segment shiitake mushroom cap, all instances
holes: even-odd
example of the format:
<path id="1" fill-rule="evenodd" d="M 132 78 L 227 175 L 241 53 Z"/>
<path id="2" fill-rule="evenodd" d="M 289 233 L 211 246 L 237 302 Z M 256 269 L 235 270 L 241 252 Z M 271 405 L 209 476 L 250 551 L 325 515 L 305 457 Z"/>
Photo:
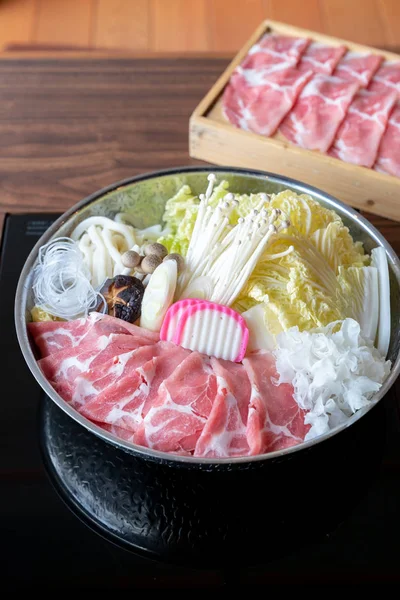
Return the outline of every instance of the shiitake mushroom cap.
<path id="1" fill-rule="evenodd" d="M 127 275 L 117 275 L 115 278 L 106 280 L 100 291 L 106 300 L 108 308 L 108 313 L 112 316 L 116 317 L 128 322 L 133 323 L 140 317 L 141 311 L 141 307 L 144 291 L 144 287 L 142 283 L 138 278 Z"/>

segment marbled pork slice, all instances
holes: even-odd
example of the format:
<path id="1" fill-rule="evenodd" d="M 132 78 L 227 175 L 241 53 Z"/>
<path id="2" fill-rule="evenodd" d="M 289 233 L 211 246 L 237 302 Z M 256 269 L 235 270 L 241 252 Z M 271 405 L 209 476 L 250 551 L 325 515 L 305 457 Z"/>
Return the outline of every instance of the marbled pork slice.
<path id="1" fill-rule="evenodd" d="M 134 335 L 143 340 L 143 344 L 156 343 L 159 338 L 158 334 L 111 316 L 95 312 L 92 312 L 88 317 L 64 322 L 59 321 L 39 322 L 32 322 L 27 325 L 29 333 L 39 350 L 41 357 L 45 357 L 55 352 L 78 346 L 83 341 L 91 341 L 96 340 L 101 336 L 108 336 L 114 333 Z"/>
<path id="2" fill-rule="evenodd" d="M 139 381 L 138 369 L 159 354 L 159 348 L 158 343 L 133 349 L 127 352 L 121 352 L 108 358 L 104 357 L 104 360 L 98 360 L 91 364 L 88 370 L 83 372 L 75 378 L 72 387 L 73 388 L 71 400 L 72 405 L 79 410 L 84 406 L 96 400 L 101 392 L 112 386 L 118 386 L 120 381 L 129 376 L 131 386 Z"/>
<path id="3" fill-rule="evenodd" d="M 251 390 L 250 382 L 245 369 L 243 365 L 223 360 L 212 358 L 211 365 L 217 378 L 217 393 L 211 411 L 204 428 L 197 442 L 194 453 L 195 456 L 210 458 L 222 458 L 249 455 L 249 448 L 246 431 Z"/>
<path id="4" fill-rule="evenodd" d="M 379 147 L 377 160 L 374 166 L 374 169 L 381 172 L 398 177 L 400 177 L 400 101 L 396 105 L 389 118 L 388 124 Z"/>
<path id="5" fill-rule="evenodd" d="M 113 334 L 109 336 L 101 336 L 94 340 L 80 343 L 78 346 L 63 350 L 39 360 L 38 364 L 44 374 L 57 392 L 68 402 L 72 400 L 76 378 L 81 374 L 98 365 L 106 363 L 108 359 L 112 359 L 119 354 L 136 349 L 141 346 L 140 341 L 133 336 L 124 334 Z"/>
<path id="6" fill-rule="evenodd" d="M 284 117 L 290 111 L 303 88 L 312 75 L 311 71 L 302 74 L 295 67 L 289 67 L 266 75 L 249 70 L 241 70 L 233 74 L 229 83 L 225 89 L 222 101 L 224 115 L 236 127 L 265 136 L 273 135 Z"/>
<path id="7" fill-rule="evenodd" d="M 400 61 L 391 62 L 387 61 L 383 63 L 375 74 L 371 81 L 368 89 L 372 91 L 395 91 L 399 100 L 400 100 Z"/>
<path id="8" fill-rule="evenodd" d="M 339 129 L 329 154 L 346 162 L 371 168 L 374 164 L 377 157 L 379 145 L 387 125 L 390 113 L 396 101 L 397 96 L 394 91 L 371 91 L 361 90 L 354 98 L 349 108 L 346 116 Z"/>
<path id="9" fill-rule="evenodd" d="M 267 33 L 259 41 L 250 48 L 248 55 L 265 54 L 276 57 L 282 61 L 289 59 L 291 59 L 294 65 L 297 63 L 309 44 L 311 39 L 298 37 Z"/>
<path id="10" fill-rule="evenodd" d="M 253 45 L 239 67 L 239 69 L 246 69 L 256 70 L 263 73 L 271 72 L 282 69 L 296 66 L 309 43 L 309 39 L 272 34 L 266 34 L 257 44 Z"/>
<path id="11" fill-rule="evenodd" d="M 294 107 L 281 124 L 280 131 L 287 139 L 295 144 L 304 148 L 326 152 L 331 145 L 338 129 L 346 114 L 348 108 L 359 87 L 357 83 L 343 80 L 337 77 L 318 74 L 303 89 Z"/>
<path id="12" fill-rule="evenodd" d="M 134 354 L 127 362 L 122 376 L 84 404 L 79 410 L 84 416 L 93 421 L 101 422 L 126 429 L 132 432 L 136 430 L 149 410 L 156 398 L 160 384 L 171 375 L 182 361 L 188 356 L 190 352 L 169 342 L 160 342 L 154 346 L 149 347 L 153 354 L 147 361 L 137 360 Z M 141 352 L 143 357 L 144 348 L 136 352 Z"/>
<path id="13" fill-rule="evenodd" d="M 277 376 L 274 356 L 269 352 L 260 351 L 244 359 L 243 364 L 247 372 L 252 388 L 247 424 L 247 439 L 251 455 L 275 451 L 293 446 L 302 442 L 310 426 L 304 424 L 305 411 L 300 408 L 293 397 L 293 386 L 288 384 L 275 385 L 273 381 Z"/>
<path id="14" fill-rule="evenodd" d="M 312 42 L 307 48 L 297 66 L 301 72 L 311 70 L 314 74 L 321 73 L 328 75 L 332 74 L 336 66 L 346 51 L 346 47 L 342 45 L 338 46 L 332 46 L 318 42 Z"/>
<path id="15" fill-rule="evenodd" d="M 367 87 L 383 59 L 384 57 L 374 54 L 359 53 L 348 51 L 339 62 L 334 72 L 334 75 L 344 80 L 358 83 L 360 87 Z"/>
<path id="16" fill-rule="evenodd" d="M 208 418 L 217 392 L 216 377 L 212 369 L 209 358 L 196 352 L 190 352 L 186 358 L 160 386 L 157 396 L 135 435 L 134 442 L 140 445 L 167 452 L 192 452 Z"/>

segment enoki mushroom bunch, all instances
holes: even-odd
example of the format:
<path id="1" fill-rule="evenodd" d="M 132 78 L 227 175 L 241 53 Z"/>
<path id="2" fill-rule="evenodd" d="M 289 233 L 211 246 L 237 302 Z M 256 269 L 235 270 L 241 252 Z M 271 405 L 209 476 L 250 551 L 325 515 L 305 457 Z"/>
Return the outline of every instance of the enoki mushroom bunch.
<path id="1" fill-rule="evenodd" d="M 239 218 L 238 222 L 233 228 L 229 225 L 230 217 L 238 202 L 230 192 L 226 195 L 215 208 L 209 204 L 216 176 L 210 174 L 208 178 L 209 184 L 205 195 L 201 195 L 199 209 L 186 258 L 187 269 L 180 279 L 178 293 L 181 298 L 187 297 L 199 281 L 203 287 L 208 282 L 209 293 L 207 299 L 225 305 L 231 305 L 239 294 L 250 276 L 257 262 L 271 241 L 272 236 L 289 227 L 290 223 L 279 209 L 270 209 L 268 205 L 269 201 L 267 194 L 260 194 L 260 203 L 244 218 Z"/>
<path id="2" fill-rule="evenodd" d="M 106 305 L 103 297 L 93 287 L 90 282 L 90 273 L 84 261 L 84 257 L 76 242 L 67 237 L 62 237 L 53 240 L 39 249 L 38 265 L 34 269 L 33 290 L 36 306 L 54 316 L 68 320 L 85 316 L 91 311 L 103 303 L 104 310 Z"/>

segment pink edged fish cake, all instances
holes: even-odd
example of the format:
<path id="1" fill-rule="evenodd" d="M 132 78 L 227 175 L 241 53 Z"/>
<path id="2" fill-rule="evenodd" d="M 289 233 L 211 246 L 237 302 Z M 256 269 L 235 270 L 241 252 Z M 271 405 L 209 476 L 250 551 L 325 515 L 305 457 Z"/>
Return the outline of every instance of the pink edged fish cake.
<path id="1" fill-rule="evenodd" d="M 249 332 L 243 317 L 231 308 L 215 303 L 203 300 L 188 299 L 179 301 L 172 305 L 167 312 L 160 333 L 160 340 L 170 341 L 185 348 L 211 356 L 240 363 L 244 358 L 248 342 Z"/>
<path id="2" fill-rule="evenodd" d="M 167 341 L 173 341 L 173 340 L 178 323 L 187 308 L 202 301 L 203 300 L 189 298 L 187 299 L 181 300 L 171 305 L 165 316 L 161 327 L 160 334 L 160 340 Z"/>

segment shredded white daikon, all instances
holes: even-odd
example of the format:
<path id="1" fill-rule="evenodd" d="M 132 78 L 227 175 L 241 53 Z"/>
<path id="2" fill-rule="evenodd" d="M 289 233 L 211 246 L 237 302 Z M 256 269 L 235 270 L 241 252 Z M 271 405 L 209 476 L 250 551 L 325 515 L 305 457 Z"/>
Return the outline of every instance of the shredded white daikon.
<path id="1" fill-rule="evenodd" d="M 279 377 L 275 384 L 290 383 L 294 386 L 294 397 L 299 406 L 307 411 L 304 422 L 312 426 L 305 439 L 311 439 L 328 431 L 347 419 L 358 410 L 369 405 L 389 373 L 391 362 L 386 360 L 373 345 L 371 341 L 361 336 L 359 323 L 352 319 L 348 318 L 343 321 L 337 321 L 322 329 L 300 332 L 296 326 L 277 335 L 277 347 L 274 352 L 276 359 L 276 367 Z"/>
<path id="2" fill-rule="evenodd" d="M 79 248 L 77 243 L 66 237 L 55 239 L 40 248 L 39 252 L 38 263 L 34 270 L 33 291 L 35 298 L 35 305 L 53 316 L 69 320 L 85 316 L 92 310 L 98 309 L 99 303 L 102 302 L 103 310 L 107 309 L 104 297 L 94 289 L 90 282 L 90 272 L 85 263 L 85 257 Z"/>

